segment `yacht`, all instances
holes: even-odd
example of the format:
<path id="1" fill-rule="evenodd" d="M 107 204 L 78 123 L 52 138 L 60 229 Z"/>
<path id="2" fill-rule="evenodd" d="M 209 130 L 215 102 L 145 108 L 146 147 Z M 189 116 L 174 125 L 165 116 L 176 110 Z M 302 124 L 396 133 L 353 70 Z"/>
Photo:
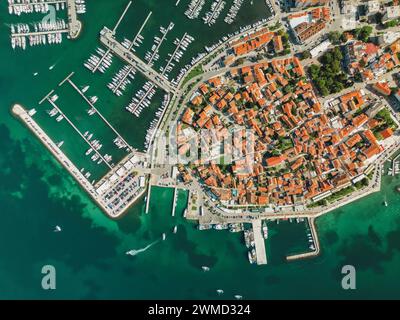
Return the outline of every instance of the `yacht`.
<path id="1" fill-rule="evenodd" d="M 268 239 L 268 228 L 266 223 L 264 221 L 262 228 L 263 235 L 264 239 Z"/>

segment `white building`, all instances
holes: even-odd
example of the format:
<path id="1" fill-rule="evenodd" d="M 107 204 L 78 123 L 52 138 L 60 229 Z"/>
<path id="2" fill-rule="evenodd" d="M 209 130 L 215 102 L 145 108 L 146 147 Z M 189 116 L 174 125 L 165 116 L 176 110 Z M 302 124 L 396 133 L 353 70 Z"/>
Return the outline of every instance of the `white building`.
<path id="1" fill-rule="evenodd" d="M 366 11 L 368 15 L 373 14 L 379 12 L 380 8 L 380 4 L 379 1 L 368 1 L 365 6 L 366 7 Z"/>
<path id="2" fill-rule="evenodd" d="M 384 44 L 386 45 L 390 44 L 394 42 L 398 39 L 400 38 L 400 32 L 396 31 L 398 32 L 390 31 L 388 31 L 379 36 L 378 40 L 380 44 Z"/>
<path id="3" fill-rule="evenodd" d="M 313 59 L 314 58 L 318 56 L 318 55 L 327 50 L 331 43 L 329 40 L 325 40 L 312 49 L 311 48 L 310 53 Z"/>
<path id="4" fill-rule="evenodd" d="M 389 21 L 400 17 L 400 7 L 398 6 L 390 6 L 392 7 L 387 7 L 385 8 L 385 12 L 382 18 L 382 23 L 385 23 Z"/>

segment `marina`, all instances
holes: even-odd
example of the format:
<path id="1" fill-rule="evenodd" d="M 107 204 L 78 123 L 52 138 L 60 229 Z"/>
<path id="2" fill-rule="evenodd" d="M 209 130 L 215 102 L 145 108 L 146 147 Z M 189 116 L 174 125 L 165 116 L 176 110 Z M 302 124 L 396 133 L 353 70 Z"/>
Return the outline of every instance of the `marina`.
<path id="1" fill-rule="evenodd" d="M 9 13 L 19 16 L 23 13 L 27 14 L 32 13 L 44 13 L 61 10 L 67 10 L 67 22 L 61 18 L 56 20 L 54 12 L 54 19 L 44 19 L 40 22 L 36 22 L 31 24 L 26 23 L 10 24 L 11 34 L 11 44 L 13 49 L 18 48 L 26 49 L 27 45 L 32 46 L 51 44 L 61 44 L 65 33 L 69 39 L 76 39 L 80 33 L 82 25 L 78 18 L 78 14 L 82 14 L 86 12 L 86 8 L 84 0 L 54 0 L 50 1 L 40 0 L 36 1 L 30 0 L 25 1 L 15 0 L 9 0 Z M 32 24 L 33 29 L 30 28 Z"/>
<path id="2" fill-rule="evenodd" d="M 203 7 L 204 7 L 206 1 L 204 0 L 191 0 L 186 11 L 185 12 L 185 16 L 186 14 L 187 18 L 193 20 L 193 19 L 197 19 L 199 16 Z"/>
<path id="3" fill-rule="evenodd" d="M 207 12 L 203 18 L 204 24 L 205 24 L 211 27 L 211 26 L 215 24 L 220 15 L 226 4 L 226 1 L 222 0 L 215 0 L 211 5 L 210 11 Z"/>

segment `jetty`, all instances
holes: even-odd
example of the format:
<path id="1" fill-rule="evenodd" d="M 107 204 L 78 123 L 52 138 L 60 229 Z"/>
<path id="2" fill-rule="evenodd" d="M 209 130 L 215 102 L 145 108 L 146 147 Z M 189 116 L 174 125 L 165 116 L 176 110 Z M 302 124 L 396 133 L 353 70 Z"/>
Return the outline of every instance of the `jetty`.
<path id="1" fill-rule="evenodd" d="M 257 264 L 259 265 L 263 265 L 267 264 L 267 258 L 266 254 L 265 241 L 263 237 L 262 230 L 262 221 L 263 220 L 259 219 L 252 222 L 252 226 L 254 235 L 255 248 L 257 257 Z"/>
<path id="2" fill-rule="evenodd" d="M 291 261 L 308 258 L 314 257 L 319 255 L 320 251 L 320 245 L 318 236 L 315 225 L 315 219 L 313 218 L 309 218 L 308 221 L 310 227 L 311 235 L 315 249 L 309 252 L 288 256 L 286 257 L 287 261 Z"/>

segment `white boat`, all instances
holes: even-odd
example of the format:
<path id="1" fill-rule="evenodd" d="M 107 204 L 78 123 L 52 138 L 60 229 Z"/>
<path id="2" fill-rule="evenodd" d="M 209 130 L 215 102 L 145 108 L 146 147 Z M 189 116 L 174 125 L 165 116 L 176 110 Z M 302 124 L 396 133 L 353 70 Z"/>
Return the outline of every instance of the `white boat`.
<path id="1" fill-rule="evenodd" d="M 176 226 L 174 226 L 173 233 L 176 234 L 177 232 L 178 227 Z"/>
<path id="2" fill-rule="evenodd" d="M 202 266 L 202 270 L 205 272 L 211 271 L 210 270 L 210 268 L 206 266 Z"/>
<path id="3" fill-rule="evenodd" d="M 221 289 L 217 289 L 218 296 L 219 295 L 221 295 L 225 292 Z"/>
<path id="4" fill-rule="evenodd" d="M 166 233 L 163 233 L 162 236 L 162 240 L 165 241 L 166 239 Z"/>
<path id="5" fill-rule="evenodd" d="M 131 251 L 127 251 L 126 254 L 127 255 L 132 255 L 133 257 L 135 250 L 129 250 Z"/>
<path id="6" fill-rule="evenodd" d="M 268 239 L 268 228 L 266 224 L 267 223 L 264 223 L 262 228 L 263 234 L 264 239 Z"/>
<path id="7" fill-rule="evenodd" d="M 239 295 L 235 295 L 234 298 L 238 300 L 242 300 L 243 298 L 243 296 Z"/>
<path id="8" fill-rule="evenodd" d="M 58 148 L 62 147 L 62 146 L 64 143 L 64 141 L 62 141 L 58 143 L 57 146 Z"/>
<path id="9" fill-rule="evenodd" d="M 61 232 L 62 231 L 61 227 L 57 225 L 54 230 L 54 232 Z"/>

